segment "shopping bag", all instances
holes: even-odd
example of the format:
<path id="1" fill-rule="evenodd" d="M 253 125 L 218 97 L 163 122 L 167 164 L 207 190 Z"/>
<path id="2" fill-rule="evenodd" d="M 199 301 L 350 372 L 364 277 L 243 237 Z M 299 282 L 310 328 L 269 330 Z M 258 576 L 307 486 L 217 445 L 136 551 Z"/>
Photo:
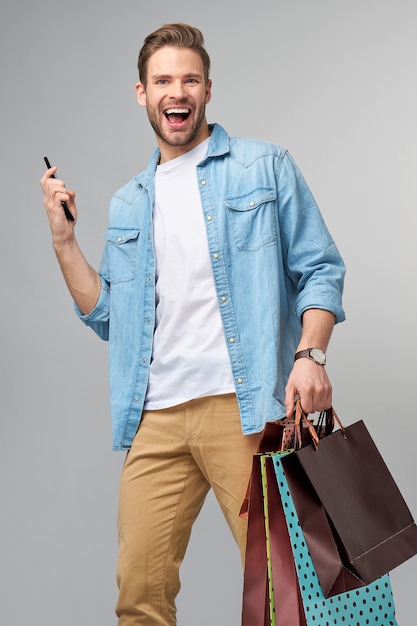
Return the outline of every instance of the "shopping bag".
<path id="1" fill-rule="evenodd" d="M 278 490 L 280 494 L 292 548 L 306 620 L 307 626 L 362 626 L 366 624 L 380 624 L 384 626 L 397 626 L 394 602 L 389 576 L 386 574 L 368 585 L 326 598 L 321 587 L 317 573 L 307 545 L 307 540 L 303 532 L 293 500 L 289 484 L 287 483 L 285 466 L 292 453 L 286 455 L 272 455 Z"/>
<path id="2" fill-rule="evenodd" d="M 270 451 L 284 451 L 294 447 L 298 441 L 300 445 L 320 438 L 333 431 L 333 413 L 324 412 L 315 427 L 306 419 L 301 423 L 302 408 L 298 401 L 292 418 L 267 423 L 262 434 L 257 453 L 253 458 L 253 466 L 245 498 L 239 515 L 248 520 L 242 614 L 242 626 L 306 626 L 304 611 L 284 514 L 276 485 L 275 473 L 271 464 Z"/>
<path id="3" fill-rule="evenodd" d="M 417 528 L 409 510 L 396 484 L 363 422 L 359 421 L 349 426 L 338 430 L 319 441 L 317 449 L 310 445 L 285 456 L 282 461 L 291 494 L 300 523 L 325 596 L 329 597 L 344 591 L 369 584 L 390 571 L 417 553 Z"/>
<path id="4" fill-rule="evenodd" d="M 276 484 L 275 474 L 270 455 L 265 454 L 254 455 L 250 491 L 250 504 L 249 508 L 242 611 L 242 626 L 306 626 L 304 611 L 288 532 L 285 518 Z"/>
<path id="5" fill-rule="evenodd" d="M 248 508 L 247 517 L 248 523 L 247 530 L 246 549 L 244 573 L 243 604 L 242 609 L 242 626 L 267 626 L 270 622 L 269 600 L 267 570 L 266 543 L 265 525 L 263 515 L 263 499 L 259 457 L 254 455 L 250 484 L 250 493 L 248 493 L 248 503 L 250 500 L 250 515 Z"/>
<path id="6" fill-rule="evenodd" d="M 290 418 L 286 418 L 266 423 L 258 447 L 257 454 L 267 454 L 273 452 L 279 452 L 307 445 L 313 442 L 317 445 L 318 440 L 328 435 L 333 431 L 334 425 L 334 413 L 332 409 L 321 412 L 318 420 L 316 424 L 304 414 L 299 399 L 295 404 L 293 416 Z M 248 515 L 250 492 L 250 479 L 249 481 L 245 497 L 240 510 L 239 516 L 247 520 Z"/>
<path id="7" fill-rule="evenodd" d="M 273 626 L 275 620 L 277 626 L 306 626 L 306 620 L 296 572 L 292 549 L 283 508 L 277 486 L 275 473 L 271 455 L 261 455 L 260 460 L 261 468 L 264 514 L 264 521 L 266 532 L 267 558 L 271 622 Z"/>
<path id="8" fill-rule="evenodd" d="M 267 422 L 264 428 L 257 450 L 257 455 L 262 454 L 289 449 L 293 448 L 296 437 L 296 430 L 295 419 L 283 419 L 272 422 Z M 248 514 L 250 497 L 251 481 L 250 477 L 248 484 L 244 500 L 241 506 L 239 516 L 244 519 L 248 519 Z M 258 468 L 256 468 L 255 472 L 258 472 Z"/>

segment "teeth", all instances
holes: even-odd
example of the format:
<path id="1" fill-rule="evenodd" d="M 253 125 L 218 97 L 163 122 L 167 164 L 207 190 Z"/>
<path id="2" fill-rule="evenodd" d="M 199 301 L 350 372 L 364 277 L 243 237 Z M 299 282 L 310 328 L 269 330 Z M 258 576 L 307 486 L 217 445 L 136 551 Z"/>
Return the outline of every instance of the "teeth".
<path id="1" fill-rule="evenodd" d="M 172 108 L 167 110 L 166 109 L 166 114 L 187 114 L 189 113 L 189 109 L 185 108 Z"/>

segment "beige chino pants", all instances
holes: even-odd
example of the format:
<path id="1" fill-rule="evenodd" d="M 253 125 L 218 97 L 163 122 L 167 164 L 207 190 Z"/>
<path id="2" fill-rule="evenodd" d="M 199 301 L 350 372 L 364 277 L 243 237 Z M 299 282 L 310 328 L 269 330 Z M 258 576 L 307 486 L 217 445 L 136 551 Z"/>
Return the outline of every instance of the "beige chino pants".
<path id="1" fill-rule="evenodd" d="M 197 399 L 172 408 L 145 412 L 131 449 L 127 455 L 121 478 L 119 509 L 119 553 L 117 573 L 119 596 L 116 608 L 120 626 L 174 626 L 176 622 L 175 600 L 180 588 L 179 569 L 187 547 L 192 526 L 201 509 L 208 491 L 212 488 L 241 552 L 243 562 L 245 552 L 246 524 L 238 515 L 245 494 L 252 465 L 252 456 L 257 450 L 260 434 L 247 436 L 242 435 L 239 413 L 235 395 L 230 394 Z"/>

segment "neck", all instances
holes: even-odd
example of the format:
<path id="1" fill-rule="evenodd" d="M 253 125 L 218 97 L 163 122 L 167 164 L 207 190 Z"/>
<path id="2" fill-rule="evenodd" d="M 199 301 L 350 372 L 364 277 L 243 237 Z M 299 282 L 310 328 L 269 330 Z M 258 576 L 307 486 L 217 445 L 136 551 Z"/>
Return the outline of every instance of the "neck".
<path id="1" fill-rule="evenodd" d="M 157 143 L 160 151 L 160 158 L 159 165 L 178 157 L 188 152 L 207 139 L 211 133 L 206 122 L 202 126 L 198 135 L 195 139 L 186 144 L 177 146 L 168 144 L 168 143 L 158 136 L 156 136 Z"/>

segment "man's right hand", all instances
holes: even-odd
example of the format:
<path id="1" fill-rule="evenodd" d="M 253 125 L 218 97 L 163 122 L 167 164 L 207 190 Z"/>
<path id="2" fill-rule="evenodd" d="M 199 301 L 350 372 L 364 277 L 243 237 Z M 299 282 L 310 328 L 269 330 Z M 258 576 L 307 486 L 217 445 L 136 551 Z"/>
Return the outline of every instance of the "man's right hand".
<path id="1" fill-rule="evenodd" d="M 77 216 L 74 191 L 66 189 L 64 181 L 53 177 L 56 171 L 56 167 L 47 169 L 40 182 L 44 195 L 44 203 L 47 213 L 52 234 L 54 249 L 67 285 L 72 296 L 83 314 L 89 313 L 95 306 L 99 298 L 101 287 L 101 281 L 99 275 L 87 262 L 78 245 L 74 232 Z M 67 219 L 61 202 L 66 202 L 74 218 L 74 222 Z"/>
<path id="2" fill-rule="evenodd" d="M 77 211 L 75 203 L 75 191 L 66 189 L 64 181 L 58 178 L 51 177 L 57 172 L 57 167 L 53 167 L 46 170 L 40 182 L 44 195 L 44 205 L 46 209 L 53 238 L 54 246 L 64 243 L 73 237 L 77 216 Z M 74 218 L 74 222 L 67 220 L 64 210 L 62 206 L 62 202 L 66 202 Z"/>

